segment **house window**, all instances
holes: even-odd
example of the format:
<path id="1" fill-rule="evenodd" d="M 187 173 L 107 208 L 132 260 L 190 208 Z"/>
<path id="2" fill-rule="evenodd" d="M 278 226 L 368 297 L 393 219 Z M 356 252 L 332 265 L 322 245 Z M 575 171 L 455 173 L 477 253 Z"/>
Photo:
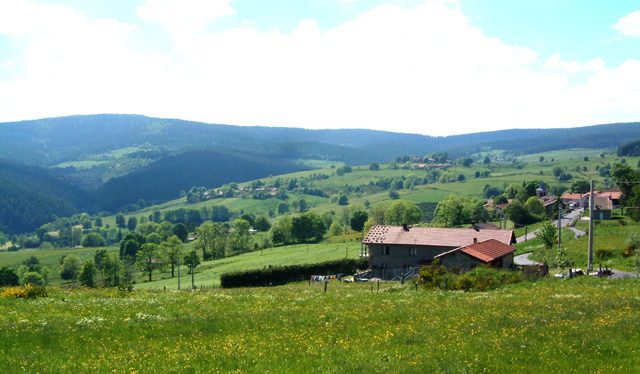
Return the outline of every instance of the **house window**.
<path id="1" fill-rule="evenodd" d="M 390 247 L 388 246 L 384 246 L 386 247 L 383 247 L 382 251 L 382 255 L 389 255 L 390 251 Z"/>
<path id="2" fill-rule="evenodd" d="M 410 247 L 409 255 L 412 256 L 417 256 L 417 248 L 413 247 L 411 249 Z"/>

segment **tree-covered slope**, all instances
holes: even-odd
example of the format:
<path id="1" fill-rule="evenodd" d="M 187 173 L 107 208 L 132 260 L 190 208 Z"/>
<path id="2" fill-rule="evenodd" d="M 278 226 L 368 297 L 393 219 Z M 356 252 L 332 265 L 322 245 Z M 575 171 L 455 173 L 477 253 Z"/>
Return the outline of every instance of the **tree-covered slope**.
<path id="1" fill-rule="evenodd" d="M 86 193 L 67 181 L 58 177 L 45 169 L 17 164 L 12 162 L 0 161 L 0 231 L 11 233 L 30 231 L 51 220 L 56 216 L 67 216 L 75 213 L 78 207 L 86 202 Z"/>
<path id="2" fill-rule="evenodd" d="M 618 148 L 617 152 L 618 156 L 624 157 L 625 156 L 640 156 L 640 140 L 637 140 L 623 145 Z"/>
<path id="3" fill-rule="evenodd" d="M 136 203 L 140 198 L 150 202 L 159 202 L 177 198 L 181 190 L 187 190 L 193 186 L 202 186 L 213 187 L 232 182 L 242 182 L 304 169 L 299 165 L 282 160 L 258 156 L 251 154 L 243 154 L 218 151 L 194 151 L 180 154 L 159 160 L 145 168 L 120 178 L 114 178 L 103 185 L 95 194 L 94 200 L 97 208 L 104 210 L 114 211 L 127 204 Z"/>
<path id="4" fill-rule="evenodd" d="M 387 161 L 403 154 L 426 154 L 445 150 L 454 156 L 471 153 L 483 148 L 515 150 L 522 153 L 581 147 L 598 148 L 618 147 L 629 139 L 640 137 L 640 123 L 613 124 L 562 129 L 518 129 L 439 137 L 360 129 L 310 130 L 297 128 L 219 125 L 172 119 L 163 119 L 134 115 L 90 115 L 64 117 L 9 123 L 0 123 L 0 157 L 43 166 L 50 166 L 61 162 L 79 160 L 88 155 L 134 146 L 150 146 L 177 152 L 202 149 L 229 150 L 262 154 L 268 157 L 330 159 L 354 164 Z"/>

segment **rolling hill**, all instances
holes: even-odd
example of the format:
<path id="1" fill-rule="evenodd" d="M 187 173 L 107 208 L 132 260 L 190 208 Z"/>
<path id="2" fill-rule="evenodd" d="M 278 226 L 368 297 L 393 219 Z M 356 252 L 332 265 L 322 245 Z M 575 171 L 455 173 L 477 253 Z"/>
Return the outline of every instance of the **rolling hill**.
<path id="1" fill-rule="evenodd" d="M 8 160 L 0 163 L 0 197 L 0 230 L 11 232 L 29 231 L 54 217 L 80 212 L 117 211 L 142 199 L 149 203 L 158 203 L 175 199 L 180 191 L 195 186 L 215 187 L 230 182 L 243 182 L 303 170 L 299 160 L 321 160 L 363 165 L 372 162 L 386 162 L 402 155 L 422 155 L 446 150 L 451 158 L 489 150 L 505 150 L 517 154 L 544 152 L 571 148 L 612 149 L 640 136 L 640 123 L 613 124 L 563 129 L 548 129 L 506 130 L 442 137 L 437 137 L 360 129 L 310 130 L 296 128 L 250 127 L 209 124 L 182 120 L 153 118 L 136 115 L 90 115 L 53 118 L 0 124 L 0 159 Z"/>
<path id="2" fill-rule="evenodd" d="M 78 208 L 86 204 L 88 196 L 86 192 L 64 179 L 57 176 L 47 169 L 23 165 L 0 160 L 0 231 L 11 233 L 30 231 L 58 216 L 68 216 L 74 214 Z"/>
<path id="3" fill-rule="evenodd" d="M 521 153 L 528 153 L 568 148 L 606 148 L 617 147 L 633 138 L 640 138 L 640 123 L 611 124 L 563 129 L 519 129 L 484 132 L 462 135 L 439 137 L 360 129 L 310 130 L 297 128 L 219 125 L 173 119 L 164 119 L 133 115 L 87 115 L 53 118 L 19 122 L 0 123 L 0 158 L 8 159 L 41 166 L 51 166 L 63 162 L 82 160 L 88 156 L 127 147 L 152 146 L 178 153 L 190 150 L 210 149 L 257 153 L 268 157 L 292 159 L 322 159 L 340 161 L 353 164 L 387 161 L 404 154 L 424 154 L 441 151 L 447 151 L 454 156 L 472 153 L 484 148 L 515 150 Z"/>

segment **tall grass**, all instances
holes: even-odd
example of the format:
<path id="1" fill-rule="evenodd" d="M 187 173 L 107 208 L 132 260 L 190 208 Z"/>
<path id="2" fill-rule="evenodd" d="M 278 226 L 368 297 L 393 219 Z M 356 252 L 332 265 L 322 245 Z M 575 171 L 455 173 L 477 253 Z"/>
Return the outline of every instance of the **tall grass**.
<path id="1" fill-rule="evenodd" d="M 327 294 L 321 286 L 303 284 L 261 289 L 241 289 L 187 292 L 161 292 L 139 291 L 124 294 L 114 290 L 50 290 L 49 297 L 31 300 L 0 297 L 0 372 L 23 372 L 364 372 L 636 372 L 640 366 L 640 321 L 637 317 L 640 306 L 640 283 L 633 280 L 604 280 L 584 278 L 564 281 L 551 280 L 516 285 L 484 293 L 429 291 L 384 283 L 378 293 L 367 284 L 329 284 Z"/>

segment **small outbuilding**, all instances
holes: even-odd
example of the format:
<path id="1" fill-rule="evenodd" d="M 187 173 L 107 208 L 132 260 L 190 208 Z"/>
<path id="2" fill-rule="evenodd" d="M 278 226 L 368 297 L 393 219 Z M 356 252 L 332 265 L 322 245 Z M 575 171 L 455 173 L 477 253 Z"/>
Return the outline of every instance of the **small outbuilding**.
<path id="1" fill-rule="evenodd" d="M 435 259 L 439 259 L 447 268 L 458 268 L 464 271 L 468 271 L 479 265 L 487 265 L 498 268 L 509 268 L 513 266 L 513 260 L 515 249 L 514 247 L 494 239 L 489 239 L 484 241 L 475 243 L 457 248 L 447 252 L 435 256 Z"/>

